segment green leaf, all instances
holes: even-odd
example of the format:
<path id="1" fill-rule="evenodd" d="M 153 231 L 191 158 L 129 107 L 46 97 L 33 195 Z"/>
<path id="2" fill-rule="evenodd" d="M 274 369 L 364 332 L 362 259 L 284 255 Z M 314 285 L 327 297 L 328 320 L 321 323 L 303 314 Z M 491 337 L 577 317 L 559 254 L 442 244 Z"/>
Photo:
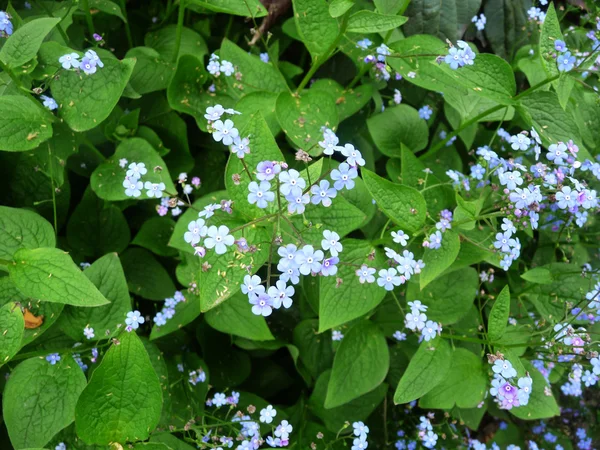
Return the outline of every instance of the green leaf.
<path id="1" fill-rule="evenodd" d="M 213 328 L 224 333 L 231 334 L 253 340 L 262 341 L 273 340 L 275 339 L 271 333 L 264 317 L 254 315 L 251 310 L 251 306 L 246 295 L 239 292 L 232 296 L 228 301 L 223 303 L 207 312 L 205 316 L 206 322 Z"/>
<path id="2" fill-rule="evenodd" d="M 557 53 L 554 42 L 558 39 L 564 41 L 554 4 L 551 2 L 547 9 L 545 18 L 541 28 L 539 40 L 539 55 L 548 78 L 559 74 L 557 62 L 554 55 Z"/>
<path id="3" fill-rule="evenodd" d="M 329 431 L 335 433 L 344 427 L 346 422 L 365 421 L 381 403 L 385 398 L 388 387 L 387 383 L 382 383 L 375 389 L 341 406 L 333 408 L 327 408 L 324 406 L 329 384 L 331 377 L 331 371 L 329 370 L 322 373 L 317 380 L 308 402 L 308 406 L 311 412 L 321 419 Z M 318 430 L 322 431 L 322 425 L 319 425 Z M 310 439 L 314 441 L 314 433 Z M 310 448 L 308 444 L 302 448 Z"/>
<path id="4" fill-rule="evenodd" d="M 191 6 L 198 6 L 212 11 L 230 14 L 239 16 L 256 18 L 265 16 L 267 15 L 267 11 L 263 5 L 261 4 L 259 0 L 246 0 L 242 2 L 238 0 L 190 0 L 189 2 Z"/>
<path id="5" fill-rule="evenodd" d="M 328 5 L 325 0 L 293 0 L 294 19 L 299 36 L 311 55 L 313 61 L 321 61 L 335 41 L 338 34 L 338 21 L 330 16 Z"/>
<path id="6" fill-rule="evenodd" d="M 530 22 L 527 12 L 528 8 L 532 6 L 532 2 L 528 0 L 498 0 L 484 2 L 484 13 L 487 18 L 493 17 L 494 19 L 488 21 L 486 25 L 485 34 L 491 45 L 493 52 L 506 59 L 512 60 L 515 52 L 516 48 L 526 42 L 531 34 L 531 30 L 529 26 Z"/>
<path id="7" fill-rule="evenodd" d="M 167 432 L 163 433 L 159 433 L 153 434 L 151 438 L 151 442 L 158 442 L 163 443 L 168 446 L 168 449 L 173 450 L 196 450 L 192 446 L 182 441 L 171 434 Z"/>
<path id="8" fill-rule="evenodd" d="M 86 378 L 79 366 L 70 355 L 62 355 L 60 361 L 53 365 L 46 361 L 44 357 L 32 358 L 24 361 L 15 368 L 7 382 L 3 397 L 3 416 L 11 442 L 15 448 L 40 447 L 46 446 L 56 433 L 66 427 L 73 421 L 77 400 L 86 385 Z"/>
<path id="9" fill-rule="evenodd" d="M 442 276 L 438 278 L 433 282 L 420 291 L 416 283 L 408 283 L 407 300 L 411 301 L 419 298 L 424 304 L 428 305 L 427 315 L 429 319 L 438 322 L 448 325 L 456 323 L 468 313 L 471 308 L 477 291 L 479 280 L 476 270 L 470 267 L 465 267 Z"/>
<path id="10" fill-rule="evenodd" d="M 450 354 L 451 364 L 449 369 L 442 381 L 420 399 L 419 403 L 419 407 L 423 408 L 450 409 L 456 405 L 461 408 L 472 408 L 477 406 L 484 398 L 489 380 L 487 373 L 487 367 L 485 367 L 481 358 L 468 350 L 461 348 L 457 348 Z"/>
<path id="11" fill-rule="evenodd" d="M 323 277 L 320 281 L 319 304 L 319 333 L 340 325 L 362 316 L 376 307 L 385 298 L 385 291 L 374 284 L 366 283 L 361 284 L 355 273 L 357 267 L 363 264 L 373 267 L 382 266 L 386 260 L 381 253 L 377 251 L 375 260 L 370 260 L 369 255 L 376 249 L 367 242 L 353 239 L 342 240 L 343 248 L 342 260 L 352 262 L 352 265 L 339 265 L 338 272 L 335 277 Z M 338 287 L 337 277 L 345 280 Z"/>
<path id="12" fill-rule="evenodd" d="M 249 154 L 245 155 L 243 161 L 233 153 L 230 154 L 225 173 L 225 183 L 227 190 L 237 209 L 249 218 L 253 219 L 264 216 L 266 212 L 274 212 L 277 206 L 274 201 L 270 209 L 261 209 L 254 205 L 248 204 L 248 186 L 250 182 L 249 176 L 244 167 L 243 162 L 251 173 L 254 173 L 259 162 L 267 160 L 272 161 L 284 161 L 285 159 L 278 147 L 272 134 L 261 113 L 259 112 L 252 116 L 249 122 L 244 129 L 240 131 L 240 136 L 249 136 L 249 146 L 251 150 Z M 231 177 L 237 173 L 240 177 L 240 181 L 237 185 Z M 253 174 L 252 181 L 257 181 Z"/>
<path id="13" fill-rule="evenodd" d="M 114 155 L 97 167 L 92 174 L 90 184 L 95 193 L 103 200 L 114 201 L 131 199 L 125 195 L 123 184 L 126 176 L 127 167 L 123 168 L 119 166 L 119 160 L 125 157 L 129 162 L 144 163 L 148 171 L 141 179 L 143 182 L 148 181 L 155 183 L 164 182 L 168 193 L 174 194 L 176 191 L 165 163 L 152 146 L 145 140 L 134 137 L 123 141 L 119 144 Z M 139 199 L 150 199 L 144 189 Z M 163 167 L 159 174 L 152 169 L 157 166 Z"/>
<path id="14" fill-rule="evenodd" d="M 228 39 L 224 39 L 220 51 L 220 57 L 235 64 L 237 71 L 243 75 L 239 82 L 235 77 L 227 77 L 226 80 L 232 92 L 237 94 L 238 89 L 242 91 L 238 95 L 245 95 L 249 93 L 258 91 L 281 92 L 288 90 L 286 81 L 273 65 L 262 62 L 258 56 L 249 54 Z"/>
<path id="15" fill-rule="evenodd" d="M 52 122 L 53 120 L 52 115 L 42 110 L 31 98 L 20 95 L 3 95 L 0 104 L 0 150 L 12 152 L 23 151 L 34 149 L 47 140 L 52 136 Z"/>
<path id="16" fill-rule="evenodd" d="M 176 223 L 170 217 L 154 217 L 145 221 L 132 242 L 132 244 L 139 246 L 151 251 L 155 254 L 161 256 L 174 256 L 178 253 L 175 249 L 168 247 L 168 242 L 175 228 Z"/>
<path id="17" fill-rule="evenodd" d="M 0 61 L 12 68 L 16 68 L 24 64 L 35 57 L 46 35 L 53 29 L 56 24 L 60 22 L 60 19 L 47 17 L 33 20 L 24 25 L 15 31 L 6 41 L 0 51 Z"/>
<path id="18" fill-rule="evenodd" d="M 410 0 L 374 0 L 374 3 L 377 9 L 377 11 L 383 14 L 391 14 L 395 15 L 399 13 L 403 13 L 409 5 Z"/>
<path id="19" fill-rule="evenodd" d="M 131 87 L 139 94 L 143 94 L 166 89 L 172 79 L 175 69 L 175 65 L 169 60 L 165 60 L 155 49 L 147 47 L 136 47 L 131 49 L 126 53 L 126 57 L 136 60 L 135 66 L 131 75 L 129 82 Z"/>
<path id="20" fill-rule="evenodd" d="M 71 248 L 82 255 L 90 257 L 98 257 L 110 252 L 122 252 L 127 246 L 130 240 L 130 230 L 122 211 L 114 205 L 107 204 L 94 193 L 89 186 L 85 192 L 81 201 L 72 214 L 67 225 L 67 240 Z"/>
<path id="21" fill-rule="evenodd" d="M 330 368 L 333 362 L 333 352 L 331 336 L 331 332 L 318 333 L 319 320 L 315 319 L 302 320 L 294 329 L 293 334 L 293 343 L 298 349 L 300 359 L 314 378 L 318 378 L 321 373 Z M 326 396 L 324 392 L 323 398 Z"/>
<path id="22" fill-rule="evenodd" d="M 102 295 L 112 303 L 94 308 L 85 308 L 66 306 L 59 320 L 59 325 L 65 334 L 76 340 L 83 340 L 83 329 L 88 326 L 94 329 L 97 340 L 106 339 L 115 335 L 120 330 L 117 326 L 123 324 L 127 313 L 131 310 L 131 302 L 124 273 L 118 256 L 113 252 L 98 259 L 89 267 L 84 270 L 85 276 L 95 285 Z"/>
<path id="23" fill-rule="evenodd" d="M 235 105 L 235 110 L 242 114 L 235 116 L 235 125 L 239 130 L 243 130 L 253 118 L 256 114 L 260 112 L 266 121 L 273 136 L 277 135 L 281 129 L 276 116 L 276 111 L 275 107 L 278 94 L 266 91 L 256 91 L 243 96 Z"/>
<path id="24" fill-rule="evenodd" d="M 521 278 L 527 281 L 538 284 L 550 284 L 554 282 L 554 278 L 551 271 L 545 267 L 537 267 L 529 270 L 521 274 Z"/>
<path id="25" fill-rule="evenodd" d="M 407 22 L 408 18 L 403 16 L 380 14 L 366 10 L 362 10 L 350 15 L 346 32 L 363 33 L 378 33 L 394 29 L 402 25 Z"/>
<path id="26" fill-rule="evenodd" d="M 123 22 L 127 23 L 127 19 L 123 15 L 120 6 L 114 2 L 109 0 L 89 0 L 89 7 L 92 9 L 96 9 L 104 13 L 120 18 Z"/>
<path id="27" fill-rule="evenodd" d="M 435 34 L 441 39 L 448 39 L 454 42 L 462 37 L 466 28 L 471 24 L 471 18 L 479 11 L 481 4 L 481 0 L 441 0 L 437 1 L 425 0 L 412 0 L 406 10 L 405 14 L 409 20 L 407 24 L 404 28 L 404 33 L 408 36 L 416 34 Z"/>
<path id="28" fill-rule="evenodd" d="M 162 57 L 166 61 L 174 61 L 176 48 L 177 34 L 178 27 L 174 24 L 171 24 L 146 34 L 144 41 L 145 46 L 155 49 Z M 198 32 L 186 27 L 181 27 L 181 37 L 177 59 L 184 55 L 192 55 L 201 60 L 208 52 L 208 48 L 204 40 Z"/>
<path id="29" fill-rule="evenodd" d="M 516 95 L 516 84 L 513 71 L 510 65 L 504 59 L 492 54 L 487 53 L 477 55 L 475 64 L 462 67 L 459 75 L 458 71 L 453 70 L 446 64 L 438 65 L 435 61 L 430 64 L 434 64 L 448 76 L 454 80 L 457 84 L 466 88 L 470 91 L 493 100 L 504 105 L 510 105 L 514 103 L 513 97 Z"/>
<path id="30" fill-rule="evenodd" d="M 416 189 L 393 183 L 364 168 L 361 169 L 362 176 L 367 188 L 376 202 L 379 208 L 396 224 L 406 231 L 411 232 L 418 230 L 425 221 L 427 207 L 424 198 Z"/>
<path id="31" fill-rule="evenodd" d="M 201 61 L 194 56 L 190 55 L 184 55 L 180 57 L 177 65 L 177 69 L 168 84 L 167 93 L 169 104 L 174 110 L 191 115 L 195 118 L 198 124 L 205 126 L 206 120 L 203 116 L 207 107 L 217 103 L 202 87 L 207 78 L 207 74 Z M 235 125 L 239 128 L 238 120 Z"/>
<path id="32" fill-rule="evenodd" d="M 23 317 L 20 307 L 15 303 L 9 302 L 0 308 L 0 367 L 8 361 L 20 350 L 25 327 L 25 323 Z"/>
<path id="33" fill-rule="evenodd" d="M 376 324 L 368 321 L 362 321 L 353 326 L 343 339 L 335 355 L 334 361 L 325 401 L 325 408 L 329 409 L 343 405 L 373 390 L 383 382 L 389 368 L 389 353 L 384 334 Z"/>
<path id="34" fill-rule="evenodd" d="M 201 314 L 200 307 L 200 301 L 198 295 L 188 290 L 184 292 L 185 301 L 178 303 L 175 307 L 175 312 L 174 317 L 167 321 L 166 325 L 159 327 L 154 325 L 151 332 L 150 340 L 158 339 L 176 331 L 195 320 Z"/>
<path id="35" fill-rule="evenodd" d="M 311 156 L 319 156 L 324 149 L 317 145 L 322 138 L 321 128 L 325 126 L 331 128 L 336 127 L 339 122 L 335 99 L 330 93 L 312 89 L 299 95 L 295 95 L 285 92 L 280 94 L 276 102 L 276 114 L 280 125 L 287 137 L 297 146 L 302 149 L 306 149 Z"/>
<path id="36" fill-rule="evenodd" d="M 403 144 L 415 152 L 422 150 L 427 146 L 429 137 L 427 122 L 420 118 L 416 109 L 408 105 L 400 105 L 387 108 L 382 113 L 373 115 L 367 120 L 367 124 L 370 134 L 378 149 L 387 156 L 396 157 L 401 157 L 401 146 Z"/>
<path id="37" fill-rule="evenodd" d="M 0 258 L 5 259 L 11 259 L 16 251 L 21 248 L 28 248 L 32 249 L 42 247 L 54 247 L 56 243 L 54 230 L 51 224 L 45 219 L 34 212 L 25 209 L 0 206 Z"/>
<path id="38" fill-rule="evenodd" d="M 336 18 L 341 16 L 345 14 L 348 10 L 354 6 L 354 0 L 332 0 L 329 6 L 329 12 L 332 18 Z"/>
<path id="39" fill-rule="evenodd" d="M 160 418 L 162 403 L 162 393 L 160 383 L 143 344 L 135 332 L 126 332 L 121 335 L 118 345 L 112 345 L 93 374 L 88 385 L 81 394 L 75 412 L 75 420 L 77 435 L 87 444 L 107 445 L 112 442 L 119 442 L 145 440 L 157 425 Z"/>
<path id="40" fill-rule="evenodd" d="M 135 64 L 135 60 L 130 58 L 120 61 L 111 57 L 104 57 L 104 53 L 99 56 L 103 59 L 104 67 L 97 70 L 94 74 L 88 75 L 79 71 L 62 71 L 60 76 L 52 81 L 51 86 L 53 96 L 59 105 L 58 114 L 74 131 L 86 131 L 95 127 L 107 118 L 117 103 L 123 92 L 133 71 Z"/>
<path id="41" fill-rule="evenodd" d="M 14 255 L 14 263 L 8 266 L 10 277 L 15 286 L 26 296 L 45 301 L 84 307 L 91 307 L 104 305 L 109 302 L 84 275 L 68 254 L 58 249 L 50 248 L 39 248 L 37 249 L 20 249 Z"/>
<path id="42" fill-rule="evenodd" d="M 450 368 L 452 355 L 452 351 L 450 345 L 440 337 L 428 342 L 426 341 L 422 342 L 417 351 L 412 358 L 398 385 L 394 395 L 394 404 L 405 404 L 422 397 L 433 389 L 443 381 Z"/>
<path id="43" fill-rule="evenodd" d="M 501 339 L 506 329 L 510 311 L 510 292 L 509 287 L 507 284 L 502 290 L 496 299 L 492 307 L 488 320 L 488 338 L 493 342 Z"/>
<path id="44" fill-rule="evenodd" d="M 333 79 L 322 78 L 311 84 L 311 91 L 320 90 L 325 91 L 336 98 L 336 105 L 338 112 L 339 123 L 352 116 L 361 110 L 364 106 L 368 104 L 372 97 L 374 88 L 372 84 L 363 84 L 355 88 L 346 90 L 338 83 Z"/>
<path id="45" fill-rule="evenodd" d="M 161 301 L 172 296 L 176 289 L 174 283 L 166 270 L 156 259 L 153 254 L 142 248 L 130 248 L 122 254 L 121 260 L 127 281 L 129 291 L 134 294 L 150 300 Z"/>
<path id="46" fill-rule="evenodd" d="M 441 247 L 435 250 L 427 248 L 424 253 L 423 258 L 425 265 L 420 274 L 420 287 L 422 291 L 427 285 L 433 281 L 455 262 L 460 249 L 460 240 L 458 234 L 450 229 L 443 233 Z"/>

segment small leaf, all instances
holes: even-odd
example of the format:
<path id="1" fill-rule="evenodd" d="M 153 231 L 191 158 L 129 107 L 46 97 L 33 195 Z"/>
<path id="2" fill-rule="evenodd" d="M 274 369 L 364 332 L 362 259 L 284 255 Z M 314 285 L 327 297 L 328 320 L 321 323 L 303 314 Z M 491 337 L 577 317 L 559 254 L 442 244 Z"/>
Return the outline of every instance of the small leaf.
<path id="1" fill-rule="evenodd" d="M 115 16 L 119 18 L 124 22 L 127 23 L 127 21 L 122 12 L 120 7 L 115 2 L 108 0 L 89 0 L 89 7 L 92 9 L 96 9 L 104 13 Z"/>
<path id="2" fill-rule="evenodd" d="M 53 29 L 56 24 L 60 22 L 60 19 L 47 17 L 33 20 L 22 26 L 13 33 L 6 41 L 0 52 L 0 61 L 12 68 L 16 68 L 24 64 L 35 57 L 46 35 Z"/>
<path id="3" fill-rule="evenodd" d="M 341 16 L 345 14 L 348 10 L 354 6 L 354 0 L 332 0 L 329 5 L 329 12 L 332 18 L 336 18 Z"/>
<path id="4" fill-rule="evenodd" d="M 84 275 L 68 254 L 58 249 L 50 248 L 40 248 L 38 249 L 19 249 L 14 256 L 15 262 L 7 267 L 12 281 L 23 294 L 36 300 L 86 307 L 100 306 L 110 303 Z"/>
<path id="5" fill-rule="evenodd" d="M 52 137 L 52 118 L 51 114 L 44 111 L 31 98 L 20 95 L 3 95 L 0 104 L 0 150 L 12 152 L 32 150 L 37 147 L 42 143 Z"/>
<path id="6" fill-rule="evenodd" d="M 86 378 L 79 366 L 70 355 L 61 355 L 61 360 L 52 366 L 44 357 L 31 358 L 24 361 L 15 368 L 7 382 L 3 396 L 3 415 L 11 442 L 15 448 L 45 447 L 55 435 L 73 421 L 77 400 L 86 385 Z"/>
<path id="7" fill-rule="evenodd" d="M 434 280 L 453 264 L 460 250 L 460 240 L 458 234 L 451 230 L 447 230 L 442 235 L 441 247 L 437 249 L 425 249 L 423 260 L 425 266 L 422 270 L 420 276 L 420 286 L 422 291 L 430 282 Z"/>
<path id="8" fill-rule="evenodd" d="M 0 308 L 0 367 L 7 362 L 17 353 L 21 346 L 25 325 L 24 317 L 19 306 L 15 303 L 10 302 Z"/>
<path id="9" fill-rule="evenodd" d="M 379 208 L 396 224 L 406 231 L 417 231 L 425 221 L 427 207 L 424 198 L 416 189 L 406 186 L 393 183 L 364 168 L 361 169 L 362 176 L 367 188 L 375 200 Z"/>
<path id="10" fill-rule="evenodd" d="M 366 10 L 362 10 L 357 12 L 350 16 L 348 23 L 347 32 L 360 33 L 378 33 L 392 30 L 402 25 L 407 22 L 408 18 L 403 16 L 381 14 Z"/>
<path id="11" fill-rule="evenodd" d="M 550 270 L 545 267 L 537 267 L 529 270 L 521 274 L 521 278 L 527 281 L 538 284 L 550 284 L 555 281 Z"/>
<path id="12" fill-rule="evenodd" d="M 499 294 L 494 303 L 488 319 L 488 338 L 493 342 L 501 339 L 506 329 L 510 311 L 510 292 L 509 287 L 507 284 Z"/>
<path id="13" fill-rule="evenodd" d="M 162 407 L 162 392 L 159 380 L 140 339 L 134 332 L 125 332 L 120 336 L 118 345 L 112 345 L 92 375 L 88 385 L 79 398 L 75 412 L 75 421 L 77 434 L 86 444 L 108 445 L 112 442 L 146 440 L 158 423 Z"/>
<path id="14" fill-rule="evenodd" d="M 11 259 L 16 251 L 21 248 L 28 248 L 32 249 L 42 247 L 54 247 L 56 242 L 54 230 L 51 224 L 45 219 L 34 212 L 25 209 L 0 206 L 0 258 L 7 259 Z"/>
<path id="15" fill-rule="evenodd" d="M 343 405 L 377 388 L 384 380 L 389 368 L 389 354 L 387 344 L 382 331 L 376 324 L 368 321 L 362 321 L 353 326 L 342 341 L 336 353 L 334 361 L 325 401 L 325 408 L 332 408 Z"/>
<path id="16" fill-rule="evenodd" d="M 548 78 L 559 74 L 557 61 L 554 55 L 558 53 L 555 49 L 555 40 L 562 40 L 564 43 L 564 39 L 556 12 L 554 3 L 550 2 L 546 14 L 544 21 L 541 28 L 539 39 L 539 56 Z M 554 81 L 555 85 L 558 81 Z"/>
<path id="17" fill-rule="evenodd" d="M 452 351 L 450 345 L 440 337 L 428 342 L 426 341 L 422 342 L 417 351 L 412 358 L 397 387 L 394 397 L 394 404 L 405 404 L 422 397 L 436 387 L 444 379 L 450 368 L 452 357 Z"/>
<path id="18" fill-rule="evenodd" d="M 427 122 L 420 118 L 416 109 L 408 105 L 399 105 L 385 109 L 382 113 L 371 116 L 367 121 L 369 132 L 379 150 L 387 156 L 397 157 L 401 157 L 401 145 L 404 144 L 414 152 L 422 150 L 427 146 L 428 140 L 428 131 Z"/>

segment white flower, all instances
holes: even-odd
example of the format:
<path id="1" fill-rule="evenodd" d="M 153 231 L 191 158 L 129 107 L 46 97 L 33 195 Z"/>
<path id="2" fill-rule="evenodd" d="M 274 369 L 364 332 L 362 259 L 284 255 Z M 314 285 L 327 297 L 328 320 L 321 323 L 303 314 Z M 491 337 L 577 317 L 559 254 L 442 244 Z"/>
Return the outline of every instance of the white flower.
<path id="1" fill-rule="evenodd" d="M 147 181 L 146 181 L 144 185 L 144 187 L 147 191 L 146 193 L 148 197 L 160 198 L 163 196 L 163 192 L 165 189 L 165 184 L 161 182 L 162 183 L 154 183 Z"/>
<path id="2" fill-rule="evenodd" d="M 268 405 L 267 407 L 262 409 L 260 412 L 260 422 L 269 424 L 273 421 L 273 417 L 277 416 L 277 411 L 274 409 L 272 405 Z"/>

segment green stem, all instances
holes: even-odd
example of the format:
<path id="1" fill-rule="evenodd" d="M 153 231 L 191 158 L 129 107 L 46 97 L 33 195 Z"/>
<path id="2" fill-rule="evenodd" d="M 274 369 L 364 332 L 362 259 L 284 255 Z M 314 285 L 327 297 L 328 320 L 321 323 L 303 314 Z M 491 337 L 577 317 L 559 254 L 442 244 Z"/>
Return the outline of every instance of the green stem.
<path id="1" fill-rule="evenodd" d="M 342 20 L 340 31 L 334 42 L 332 43 L 323 55 L 322 60 L 313 60 L 311 67 L 297 88 L 296 93 L 298 93 L 302 91 L 322 64 L 327 61 L 331 54 L 337 47 L 339 43 L 344 35 L 348 22 L 348 17 L 346 14 Z"/>
<path id="2" fill-rule="evenodd" d="M 123 15 L 125 19 L 126 31 L 128 42 L 130 48 L 133 47 L 133 42 L 127 13 L 126 6 L 126 0 L 121 0 L 120 2 L 121 6 L 121 10 Z"/>
<path id="3" fill-rule="evenodd" d="M 180 0 L 179 4 L 178 17 L 177 27 L 176 34 L 175 49 L 173 57 L 173 62 L 177 62 L 181 43 L 181 38 L 184 19 L 185 15 L 185 11 L 184 0 Z"/>
<path id="4" fill-rule="evenodd" d="M 95 32 L 93 21 L 91 14 L 88 0 L 81 0 L 81 7 L 84 11 L 88 28 L 88 30 L 92 39 Z"/>

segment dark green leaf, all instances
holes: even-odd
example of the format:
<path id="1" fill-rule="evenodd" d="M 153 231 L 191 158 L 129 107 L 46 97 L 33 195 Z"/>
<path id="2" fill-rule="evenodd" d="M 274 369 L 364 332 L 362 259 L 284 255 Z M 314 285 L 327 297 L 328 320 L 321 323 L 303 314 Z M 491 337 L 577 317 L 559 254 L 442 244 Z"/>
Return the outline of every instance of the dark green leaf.
<path id="1" fill-rule="evenodd" d="M 408 19 L 407 17 L 395 15 L 380 14 L 367 10 L 363 10 L 355 13 L 349 17 L 347 29 L 348 32 L 361 33 L 378 33 L 394 29 L 404 24 Z"/>
<path id="2" fill-rule="evenodd" d="M 44 111 L 30 98 L 19 95 L 3 95 L 0 104 L 0 150 L 13 152 L 30 150 L 37 147 L 52 136 L 52 117 L 50 113 Z"/>
<path id="3" fill-rule="evenodd" d="M 294 344 L 298 348 L 300 360 L 304 363 L 311 375 L 316 379 L 324 371 L 331 367 L 333 360 L 333 353 L 331 336 L 331 332 L 318 333 L 318 327 L 319 323 L 317 319 L 308 319 L 302 321 L 294 328 L 293 339 Z"/>
<path id="4" fill-rule="evenodd" d="M 171 278 L 165 269 L 149 251 L 139 248 L 131 248 L 122 254 L 121 260 L 127 281 L 129 291 L 134 294 L 150 300 L 161 301 L 167 298 L 172 297 L 175 291 L 175 286 Z"/>
<path id="5" fill-rule="evenodd" d="M 15 31 L 6 41 L 0 51 L 0 60 L 12 69 L 20 66 L 34 58 L 40 47 L 45 37 L 60 20 L 57 18 L 46 17 L 33 20 L 24 25 Z"/>
<path id="6" fill-rule="evenodd" d="M 507 284 L 499 294 L 494 303 L 488 319 L 488 338 L 493 342 L 501 339 L 505 332 L 508 321 L 510 310 L 510 292 L 509 287 Z"/>
<path id="7" fill-rule="evenodd" d="M 0 206 L 0 258 L 7 259 L 11 259 L 15 252 L 21 248 L 28 248 L 32 249 L 42 247 L 54 247 L 56 242 L 55 237 L 54 230 L 51 224 L 42 217 L 34 212 L 24 209 Z"/>
<path id="8" fill-rule="evenodd" d="M 0 308 L 0 366 L 6 363 L 17 353 L 21 346 L 25 324 L 20 307 L 15 303 L 9 302 Z"/>
<path id="9" fill-rule="evenodd" d="M 325 0 L 293 0 L 294 17 L 297 32 L 302 41 L 307 48 L 312 57 L 313 61 L 321 61 L 335 41 L 338 33 L 338 24 L 336 20 L 330 16 L 327 4 Z"/>
<path id="10" fill-rule="evenodd" d="M 449 267 L 453 264 L 460 250 L 460 240 L 458 234 L 452 230 L 448 230 L 443 233 L 441 247 L 437 249 L 425 249 L 423 260 L 425 266 L 422 270 L 420 276 L 420 287 L 422 291 L 427 285 L 433 281 Z"/>
<path id="11" fill-rule="evenodd" d="M 178 253 L 175 249 L 168 247 L 168 242 L 175 228 L 175 221 L 168 217 L 154 217 L 145 221 L 137 234 L 133 240 L 132 244 L 145 248 L 160 256 L 174 256 Z"/>
<path id="12" fill-rule="evenodd" d="M 419 117 L 418 111 L 410 105 L 400 105 L 388 108 L 384 112 L 372 116 L 367 120 L 367 124 L 370 134 L 379 150 L 387 156 L 396 157 L 401 157 L 401 146 L 403 144 L 415 152 L 422 150 L 427 146 L 429 136 L 427 122 Z"/>

